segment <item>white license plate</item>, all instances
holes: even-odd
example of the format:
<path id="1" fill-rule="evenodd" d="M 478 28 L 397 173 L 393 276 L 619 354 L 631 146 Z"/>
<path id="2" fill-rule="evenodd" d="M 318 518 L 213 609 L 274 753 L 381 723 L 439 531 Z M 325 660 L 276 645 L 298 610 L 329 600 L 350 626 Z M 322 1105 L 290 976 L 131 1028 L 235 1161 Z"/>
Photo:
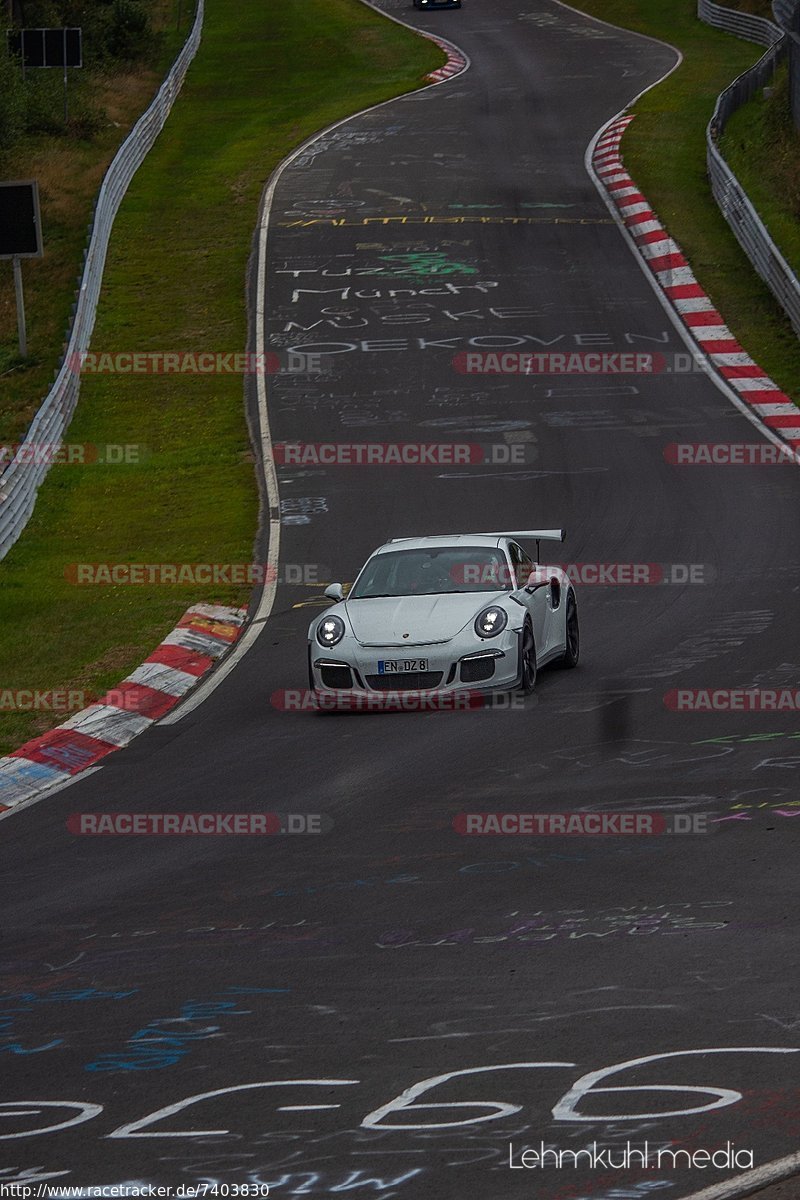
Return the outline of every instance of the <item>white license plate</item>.
<path id="1" fill-rule="evenodd" d="M 402 674 L 408 672 L 424 672 L 428 671 L 428 659 L 412 659 L 408 660 L 378 660 L 378 675 L 391 674 Z"/>

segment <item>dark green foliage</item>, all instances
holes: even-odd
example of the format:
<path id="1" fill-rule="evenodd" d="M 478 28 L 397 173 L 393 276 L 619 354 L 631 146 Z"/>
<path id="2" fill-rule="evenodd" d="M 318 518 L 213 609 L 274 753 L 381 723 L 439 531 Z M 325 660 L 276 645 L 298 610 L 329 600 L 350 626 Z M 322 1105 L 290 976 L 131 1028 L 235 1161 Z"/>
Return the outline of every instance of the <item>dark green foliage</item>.
<path id="1" fill-rule="evenodd" d="M 92 3 L 73 0 L 17 0 L 14 11 L 16 27 L 80 27 L 83 32 L 83 69 L 69 71 L 69 120 L 64 121 L 63 78 L 59 69 L 28 70 L 24 79 L 19 61 L 7 55 L 4 43 L 0 42 L 0 164 L 21 137 L 28 134 L 91 136 L 103 125 L 104 115 L 91 100 L 93 73 L 99 70 L 110 71 L 151 57 L 157 43 L 150 18 L 151 0 L 96 0 Z"/>

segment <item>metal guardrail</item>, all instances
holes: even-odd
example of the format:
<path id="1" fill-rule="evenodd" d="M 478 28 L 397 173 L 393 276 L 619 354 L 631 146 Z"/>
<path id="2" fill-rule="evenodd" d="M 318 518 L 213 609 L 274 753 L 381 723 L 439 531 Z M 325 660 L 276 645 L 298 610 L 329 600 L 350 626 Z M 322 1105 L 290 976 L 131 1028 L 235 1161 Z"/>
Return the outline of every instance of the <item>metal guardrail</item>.
<path id="1" fill-rule="evenodd" d="M 730 33 L 745 40 L 752 41 L 765 46 L 771 46 L 783 36 L 782 30 L 766 18 L 727 8 L 708 0 L 698 0 L 697 11 L 698 17 L 707 24 Z"/>
<path id="2" fill-rule="evenodd" d="M 800 336 L 800 281 L 775 244 L 754 206 L 719 150 L 718 141 L 730 116 L 770 82 L 778 64 L 787 54 L 791 36 L 762 18 L 726 9 L 707 0 L 698 0 L 698 17 L 708 23 L 769 47 L 758 63 L 741 75 L 720 94 L 707 129 L 707 166 L 713 194 L 722 213 L 749 259 L 788 316 L 796 333 Z M 768 42 L 766 26 L 771 30 Z"/>
<path id="3" fill-rule="evenodd" d="M 116 214 L 131 180 L 162 130 L 200 43 L 204 16 L 204 0 L 197 0 L 196 14 L 190 34 L 152 103 L 142 115 L 118 150 L 105 175 L 95 204 L 79 291 L 65 353 L 52 388 L 43 401 L 13 459 L 0 476 L 0 560 L 4 557 L 20 536 L 34 508 L 38 489 L 51 464 L 53 450 L 60 445 L 77 404 L 80 387 L 80 372 L 76 365 L 88 347 L 93 329 L 111 231 Z"/>

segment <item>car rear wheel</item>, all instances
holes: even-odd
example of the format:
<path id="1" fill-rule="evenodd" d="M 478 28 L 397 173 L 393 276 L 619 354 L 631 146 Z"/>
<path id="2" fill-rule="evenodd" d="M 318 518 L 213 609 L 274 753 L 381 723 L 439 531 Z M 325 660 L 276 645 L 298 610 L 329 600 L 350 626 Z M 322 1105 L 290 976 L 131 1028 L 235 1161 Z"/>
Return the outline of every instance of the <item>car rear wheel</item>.
<path id="1" fill-rule="evenodd" d="M 561 665 L 567 668 L 575 668 L 578 664 L 580 653 L 580 635 L 577 605 L 574 593 L 570 591 L 567 600 L 565 623 L 566 645 L 565 653 L 561 661 Z"/>
<path id="2" fill-rule="evenodd" d="M 521 635 L 519 653 L 519 690 L 526 695 L 533 692 L 536 684 L 537 676 L 536 653 L 533 630 L 530 622 L 526 621 Z"/>

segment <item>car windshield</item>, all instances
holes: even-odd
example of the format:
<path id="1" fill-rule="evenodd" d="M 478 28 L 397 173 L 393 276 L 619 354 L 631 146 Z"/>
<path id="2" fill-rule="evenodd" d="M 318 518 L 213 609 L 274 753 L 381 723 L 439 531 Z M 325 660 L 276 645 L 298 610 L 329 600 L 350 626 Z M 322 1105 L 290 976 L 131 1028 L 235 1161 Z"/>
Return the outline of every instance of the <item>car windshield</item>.
<path id="1" fill-rule="evenodd" d="M 510 567 L 500 549 L 483 547 L 441 547 L 402 550 L 378 554 L 370 559 L 349 595 L 348 600 L 371 598 L 445 594 L 495 592 L 499 590 L 509 590 L 512 586 Z"/>

